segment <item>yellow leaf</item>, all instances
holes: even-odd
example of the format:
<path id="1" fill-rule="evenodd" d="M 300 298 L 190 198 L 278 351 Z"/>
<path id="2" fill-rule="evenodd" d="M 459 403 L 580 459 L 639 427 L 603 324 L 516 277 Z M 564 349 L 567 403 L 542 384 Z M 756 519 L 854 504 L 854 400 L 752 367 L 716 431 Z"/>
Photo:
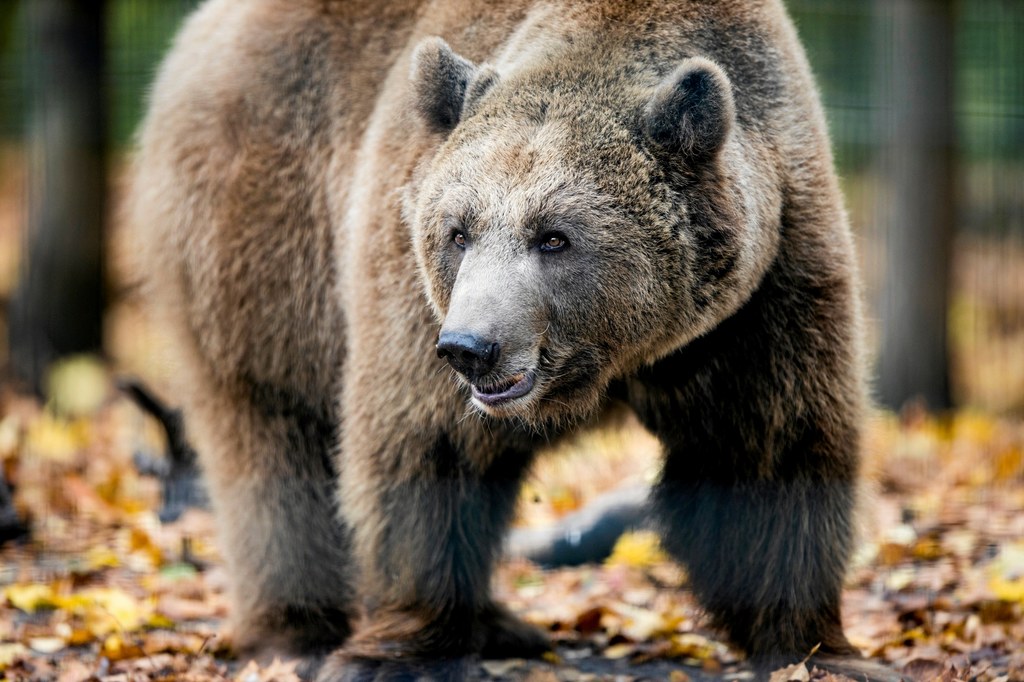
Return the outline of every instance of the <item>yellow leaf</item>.
<path id="1" fill-rule="evenodd" d="M 1024 451 L 1019 447 L 1015 446 L 1004 450 L 998 453 L 995 458 L 995 478 L 999 481 L 1006 481 L 1015 479 L 1021 476 L 1024 471 Z"/>
<path id="2" fill-rule="evenodd" d="M 562 665 L 563 662 L 561 657 L 557 653 L 553 651 L 547 651 L 542 654 L 542 659 L 548 663 L 552 665 Z"/>
<path id="3" fill-rule="evenodd" d="M 990 578 L 989 586 L 996 598 L 1003 601 L 1024 603 L 1024 579 L 1009 580 L 1001 576 L 995 575 Z"/>
<path id="4" fill-rule="evenodd" d="M 905 631 L 898 635 L 893 641 L 897 643 L 909 641 L 919 642 L 927 640 L 928 636 L 922 627 L 917 627 Z"/>
<path id="5" fill-rule="evenodd" d="M 67 638 L 68 644 L 72 646 L 79 646 L 93 642 L 96 638 L 95 635 L 86 628 L 77 627 L 72 629 Z"/>
<path id="6" fill-rule="evenodd" d="M 896 566 L 903 562 L 908 556 L 908 550 L 906 546 L 899 544 L 886 542 L 878 546 L 878 557 L 882 566 Z"/>
<path id="7" fill-rule="evenodd" d="M 152 603 L 141 603 L 128 593 L 116 588 L 92 588 L 70 595 L 57 598 L 57 605 L 85 618 L 85 626 L 94 636 L 101 637 L 108 634 L 135 630 L 145 625 L 152 613 Z"/>
<path id="8" fill-rule="evenodd" d="M 47 413 L 45 413 L 29 425 L 26 437 L 26 450 L 31 452 L 33 456 L 57 462 L 68 463 L 72 462 L 79 449 L 83 445 L 79 438 L 78 432 L 65 420 L 57 418 Z"/>
<path id="9" fill-rule="evenodd" d="M 580 497 L 567 487 L 559 487 L 554 490 L 550 497 L 551 505 L 557 515 L 563 515 L 576 510 L 580 507 L 581 503 Z"/>
<path id="10" fill-rule="evenodd" d="M 120 566 L 120 560 L 115 552 L 106 547 L 100 546 L 94 546 L 87 551 L 85 559 L 87 569 L 94 571 L 104 568 L 113 568 Z"/>
<path id="11" fill-rule="evenodd" d="M 942 558 L 945 554 L 944 549 L 937 539 L 930 537 L 926 537 L 918 540 L 914 545 L 912 551 L 912 555 L 919 560 L 932 561 Z"/>
<path id="12" fill-rule="evenodd" d="M 916 571 L 911 567 L 906 566 L 893 569 L 888 575 L 885 580 L 885 584 L 887 588 L 893 591 L 900 591 L 908 587 L 913 583 L 917 576 Z"/>
<path id="13" fill-rule="evenodd" d="M 28 656 L 30 653 L 29 649 L 20 643 L 0 643 L 0 673 L 8 667 L 20 660 Z"/>
<path id="14" fill-rule="evenodd" d="M 55 364 L 49 372 L 47 383 L 48 393 L 53 408 L 58 414 L 74 416 L 87 416 L 97 411 L 107 396 L 109 389 L 109 383 L 106 370 L 97 357 L 82 355 L 72 357 Z"/>
<path id="15" fill-rule="evenodd" d="M 703 661 L 712 657 L 715 653 L 715 645 L 709 639 L 693 633 L 684 633 L 673 636 L 671 640 L 671 655 L 678 658 L 691 658 Z"/>
<path id="16" fill-rule="evenodd" d="M 28 640 L 29 646 L 34 652 L 44 654 L 53 654 L 66 648 L 67 644 L 61 637 L 35 637 Z"/>
<path id="17" fill-rule="evenodd" d="M 147 615 L 143 613 L 143 605 L 133 597 L 124 591 L 114 588 L 95 588 L 86 592 L 87 595 L 102 612 L 115 620 L 119 628 L 128 631 L 141 627 L 144 623 Z M 98 618 L 100 622 L 106 619 Z"/>
<path id="18" fill-rule="evenodd" d="M 999 557 L 988 567 L 989 579 L 989 587 L 997 598 L 1003 601 L 1024 603 L 1024 542 L 1007 543 L 1001 547 Z"/>
<path id="19" fill-rule="evenodd" d="M 990 442 L 996 434 L 996 423 L 994 419 L 976 412 L 966 411 L 957 414 L 954 418 L 953 430 L 957 438 L 964 438 L 976 444 L 984 444 Z"/>
<path id="20" fill-rule="evenodd" d="M 683 619 L 679 616 L 674 614 L 663 614 L 656 611 L 620 604 L 613 609 L 623 617 L 623 623 L 620 629 L 623 635 L 634 641 L 646 641 L 664 635 L 673 633 Z"/>
<path id="21" fill-rule="evenodd" d="M 0 461 L 13 457 L 17 453 L 19 442 L 19 422 L 14 415 L 9 415 L 0 420 Z"/>
<path id="22" fill-rule="evenodd" d="M 138 658 L 146 655 L 138 644 L 126 638 L 119 634 L 112 634 L 104 639 L 101 649 L 101 654 L 112 661 L 117 661 L 132 658 Z"/>
<path id="23" fill-rule="evenodd" d="M 11 585 L 4 589 L 4 596 L 11 605 L 27 613 L 33 613 L 41 608 L 53 608 L 56 604 L 56 596 L 51 586 L 43 584 L 23 584 L 21 585 Z"/>
<path id="24" fill-rule="evenodd" d="M 636 649 L 635 645 L 624 643 L 608 646 L 602 654 L 605 658 L 612 659 L 619 659 L 624 658 L 632 654 Z"/>
<path id="25" fill-rule="evenodd" d="M 163 614 L 154 611 L 147 620 L 146 625 L 151 628 L 162 629 L 169 629 L 174 628 L 175 622 Z"/>
<path id="26" fill-rule="evenodd" d="M 611 555 L 606 561 L 606 565 L 622 565 L 642 568 L 666 561 L 667 558 L 660 546 L 660 542 L 656 533 L 649 531 L 639 531 L 623 534 L 618 540 Z"/>
<path id="27" fill-rule="evenodd" d="M 130 532 L 130 541 L 129 546 L 131 552 L 141 554 L 149 561 L 152 566 L 160 566 L 163 562 L 163 554 L 161 550 L 146 531 L 137 527 L 133 527 Z"/>

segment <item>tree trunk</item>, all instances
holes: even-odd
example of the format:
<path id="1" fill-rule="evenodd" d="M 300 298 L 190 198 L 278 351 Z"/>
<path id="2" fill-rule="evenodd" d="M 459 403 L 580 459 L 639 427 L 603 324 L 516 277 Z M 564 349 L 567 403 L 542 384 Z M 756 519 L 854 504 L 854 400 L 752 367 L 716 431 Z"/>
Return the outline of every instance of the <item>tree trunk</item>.
<path id="1" fill-rule="evenodd" d="M 33 0 L 25 5 L 29 36 L 29 80 L 35 88 L 30 115 L 29 210 L 26 257 L 22 259 L 19 283 L 11 304 L 9 333 L 11 363 L 14 374 L 42 394 L 47 367 L 56 359 L 70 354 L 101 351 L 104 302 L 103 229 L 106 193 L 104 80 L 104 2 L 100 0 Z"/>
<path id="2" fill-rule="evenodd" d="M 881 131 L 884 186 L 887 200 L 880 203 L 887 241 L 887 263 L 879 308 L 882 319 L 878 390 L 882 404 L 897 410 L 909 401 L 922 400 L 929 408 L 944 409 L 950 406 L 949 356 L 947 347 L 952 245 L 956 213 L 954 95 L 954 0 L 880 0 L 875 4 L 890 32 L 891 55 L 879 59 L 888 107 Z"/>

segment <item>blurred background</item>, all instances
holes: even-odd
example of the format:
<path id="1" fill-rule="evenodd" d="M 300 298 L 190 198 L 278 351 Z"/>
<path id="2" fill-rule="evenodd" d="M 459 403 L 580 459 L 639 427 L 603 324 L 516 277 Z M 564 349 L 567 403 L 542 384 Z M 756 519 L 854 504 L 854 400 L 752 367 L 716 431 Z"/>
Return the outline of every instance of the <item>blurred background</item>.
<path id="1" fill-rule="evenodd" d="M 788 0 L 824 97 L 839 170 L 862 258 L 877 398 L 883 406 L 896 410 L 913 401 L 935 411 L 963 405 L 1008 415 L 1024 411 L 1024 3 L 1017 0 Z M 8 0 L 0 4 L 0 362 L 4 379 L 42 392 L 46 368 L 56 357 L 98 352 L 124 370 L 143 371 L 153 351 L 150 334 L 135 309 L 132 286 L 122 259 L 118 204 L 121 182 L 153 72 L 181 19 L 198 3 L 194 0 Z"/>
<path id="2" fill-rule="evenodd" d="M 844 599 L 848 635 L 863 651 L 905 670 L 922 659 L 938 665 L 914 678 L 930 679 L 952 665 L 989 672 L 942 679 L 1024 679 L 1024 381 L 1024 0 L 787 0 L 820 87 L 862 267 L 876 411 L 865 432 L 865 458 L 872 494 Z M 0 678 L 41 679 L 45 653 L 90 645 L 104 660 L 145 663 L 154 651 L 189 652 L 188 665 L 200 665 L 214 621 L 226 610 L 212 529 L 182 424 L 164 387 L 172 370 L 162 357 L 160 336 L 144 315 L 120 209 L 133 139 L 158 62 L 195 0 L 0 0 L 0 546 Z M 638 524 L 645 490 L 657 474 L 659 445 L 626 415 L 616 428 L 582 435 L 542 461 L 522 493 L 517 527 L 541 538 L 582 537 L 586 556 L 551 561 L 525 550 L 539 564 L 595 562 L 612 553 L 598 573 L 535 574 L 536 568 L 503 564 L 495 587 L 500 597 L 559 637 L 642 647 L 698 665 L 731 666 L 737 659 L 701 625 L 699 609 L 682 593 L 663 589 L 684 579 L 648 574 L 663 558 L 652 539 L 617 533 Z M 125 635 L 146 631 L 191 638 L 169 647 Z M 613 531 L 597 533 L 579 518 L 612 518 Z M 82 613 L 82 588 L 105 586 L 87 597 L 97 608 Z M 105 668 L 90 658 L 81 680 Z M 123 379 L 143 376 L 150 389 Z M 615 557 L 632 566 L 627 577 Z"/>

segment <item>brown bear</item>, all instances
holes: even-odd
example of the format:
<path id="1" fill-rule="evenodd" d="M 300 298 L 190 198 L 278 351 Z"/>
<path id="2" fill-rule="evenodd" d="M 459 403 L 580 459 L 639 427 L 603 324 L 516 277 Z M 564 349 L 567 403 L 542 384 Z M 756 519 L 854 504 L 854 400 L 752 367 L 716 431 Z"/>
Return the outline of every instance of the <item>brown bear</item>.
<path id="1" fill-rule="evenodd" d="M 340 646 L 319 673 L 322 680 L 460 678 L 473 655 L 524 655 L 545 650 L 545 638 L 491 600 L 489 579 L 524 476 L 539 445 L 593 422 L 612 401 L 627 403 L 664 445 L 665 465 L 651 503 L 666 546 L 686 567 L 695 595 L 738 645 L 755 657 L 851 651 L 840 624 L 840 589 L 852 542 L 860 424 L 865 401 L 857 288 L 851 244 L 818 96 L 804 55 L 781 0 L 683 0 L 679 2 L 483 0 L 208 0 L 187 22 L 160 70 L 140 139 L 131 202 L 153 303 L 174 354 L 187 421 L 208 479 L 232 584 L 235 641 L 242 649 L 315 657 Z"/>

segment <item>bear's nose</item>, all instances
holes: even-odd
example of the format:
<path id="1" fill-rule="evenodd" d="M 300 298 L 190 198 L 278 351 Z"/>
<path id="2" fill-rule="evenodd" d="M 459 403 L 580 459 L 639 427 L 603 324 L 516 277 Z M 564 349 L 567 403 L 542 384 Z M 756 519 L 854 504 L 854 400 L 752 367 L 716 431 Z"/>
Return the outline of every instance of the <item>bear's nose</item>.
<path id="1" fill-rule="evenodd" d="M 453 368 L 471 380 L 476 379 L 490 372 L 498 361 L 500 350 L 499 344 L 490 340 L 475 335 L 455 332 L 445 332 L 440 335 L 436 346 L 438 357 L 445 358 Z"/>

